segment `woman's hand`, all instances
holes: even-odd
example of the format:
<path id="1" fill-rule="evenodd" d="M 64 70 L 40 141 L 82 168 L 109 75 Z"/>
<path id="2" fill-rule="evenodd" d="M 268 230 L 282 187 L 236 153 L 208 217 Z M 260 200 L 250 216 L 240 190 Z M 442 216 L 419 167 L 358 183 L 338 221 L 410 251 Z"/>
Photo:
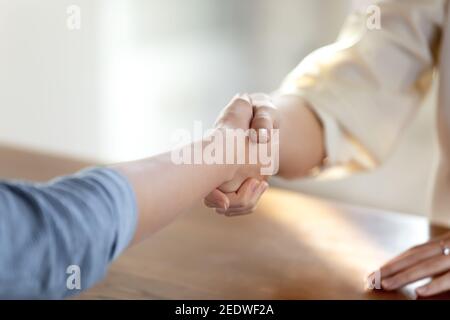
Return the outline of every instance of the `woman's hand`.
<path id="1" fill-rule="evenodd" d="M 433 277 L 431 282 L 416 289 L 416 294 L 422 297 L 426 297 L 445 292 L 450 290 L 450 233 L 447 234 L 421 245 L 413 247 L 401 254 L 384 265 L 380 270 L 382 288 L 386 290 L 396 290 L 406 285 L 425 278 Z"/>
<path id="2" fill-rule="evenodd" d="M 291 95 L 283 95 L 274 97 L 273 103 L 269 96 L 262 94 L 251 94 L 250 99 L 253 112 L 248 124 L 251 129 L 258 130 L 256 135 L 250 135 L 252 141 L 262 143 L 271 141 L 270 130 L 274 129 L 278 130 L 278 141 L 279 145 L 275 159 L 279 176 L 289 179 L 299 178 L 308 175 L 312 169 L 322 165 L 326 154 L 325 150 L 324 135 L 322 124 L 310 105 L 301 96 Z M 223 208 L 217 212 L 231 215 L 235 213 L 243 214 L 251 212 L 255 206 L 261 194 L 257 192 L 250 197 L 243 198 L 244 194 L 249 194 L 249 185 L 243 185 L 242 177 L 248 176 L 244 167 L 237 177 L 216 189 L 205 198 L 205 205 L 214 208 Z M 261 177 L 251 176 L 261 181 L 268 177 Z M 218 117 L 220 122 L 223 117 Z M 262 184 L 261 190 L 265 189 Z"/>
<path id="3" fill-rule="evenodd" d="M 268 183 L 265 181 L 267 177 L 260 175 L 258 166 L 247 167 L 245 165 L 235 176 L 232 180 L 225 183 L 210 193 L 204 200 L 205 205 L 212 208 L 215 208 L 218 213 L 230 216 L 246 214 L 251 213 L 255 208 L 261 196 L 268 189 Z M 251 143 L 268 143 L 271 138 L 270 134 L 272 129 L 278 129 L 278 120 L 277 111 L 269 97 L 264 94 L 253 94 L 249 96 L 249 105 L 245 107 L 251 107 L 253 114 L 250 123 L 248 125 L 256 134 L 250 136 Z M 228 123 L 233 123 L 237 121 L 236 116 L 240 117 L 237 112 L 226 107 L 216 122 L 216 127 L 229 127 Z"/>

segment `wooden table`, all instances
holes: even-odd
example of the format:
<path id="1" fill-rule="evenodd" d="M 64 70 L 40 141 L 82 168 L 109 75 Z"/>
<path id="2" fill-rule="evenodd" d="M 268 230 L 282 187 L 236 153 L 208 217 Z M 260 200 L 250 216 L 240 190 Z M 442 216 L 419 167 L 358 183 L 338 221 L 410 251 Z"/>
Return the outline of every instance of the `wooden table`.
<path id="1" fill-rule="evenodd" d="M 377 267 L 388 258 L 417 243 L 425 241 L 431 236 L 443 233 L 446 229 L 429 226 L 425 218 L 336 203 L 282 190 L 272 189 L 262 199 L 257 212 L 249 216 L 230 218 L 220 216 L 200 206 L 148 240 L 130 249 L 113 264 L 105 280 L 79 297 L 84 299 L 270 299 L 401 299 L 409 297 L 410 290 L 394 293 L 364 291 L 364 275 Z M 42 180 L 77 170 L 88 163 L 16 150 L 4 147 L 0 151 L 0 177 Z"/>

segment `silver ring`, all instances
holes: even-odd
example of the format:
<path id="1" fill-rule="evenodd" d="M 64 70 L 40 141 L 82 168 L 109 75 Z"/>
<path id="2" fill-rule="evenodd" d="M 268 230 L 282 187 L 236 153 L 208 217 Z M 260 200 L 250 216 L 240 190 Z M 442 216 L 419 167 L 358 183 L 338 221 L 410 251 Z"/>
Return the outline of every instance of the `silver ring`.
<path id="1" fill-rule="evenodd" d="M 447 245 L 446 245 L 444 241 L 441 241 L 441 246 L 442 254 L 445 256 L 449 256 L 450 254 L 450 247 Z"/>

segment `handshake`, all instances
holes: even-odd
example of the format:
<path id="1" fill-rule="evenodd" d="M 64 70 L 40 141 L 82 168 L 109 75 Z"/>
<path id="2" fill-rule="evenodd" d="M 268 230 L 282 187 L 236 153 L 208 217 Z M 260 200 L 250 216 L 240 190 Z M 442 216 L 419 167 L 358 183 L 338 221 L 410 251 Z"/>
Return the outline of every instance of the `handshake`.
<path id="1" fill-rule="evenodd" d="M 279 125 L 278 113 L 270 97 L 264 94 L 238 94 L 232 100 L 222 111 L 215 124 L 216 131 L 225 132 L 225 152 L 228 160 L 231 147 L 233 152 L 232 160 L 235 167 L 231 180 L 225 182 L 206 196 L 204 200 L 205 205 L 211 208 L 215 208 L 218 213 L 228 216 L 243 215 L 253 211 L 261 196 L 268 189 L 267 177 L 276 173 L 279 161 L 278 142 L 279 137 L 278 133 Z M 244 132 L 244 143 L 240 144 L 234 139 L 243 136 L 235 133 Z M 242 156 L 246 160 L 236 159 L 235 153 Z M 271 166 L 268 171 L 266 166 Z"/>

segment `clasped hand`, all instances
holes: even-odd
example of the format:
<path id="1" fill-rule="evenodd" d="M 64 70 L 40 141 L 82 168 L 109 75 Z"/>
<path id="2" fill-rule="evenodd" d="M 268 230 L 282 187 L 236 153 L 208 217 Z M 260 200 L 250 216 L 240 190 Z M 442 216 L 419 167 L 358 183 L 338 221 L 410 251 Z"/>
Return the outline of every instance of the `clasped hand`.
<path id="1" fill-rule="evenodd" d="M 228 106 L 224 108 L 217 120 L 215 126 L 217 128 L 252 130 L 247 143 L 257 143 L 261 144 L 270 142 L 272 129 L 278 129 L 277 113 L 276 109 L 268 96 L 263 94 L 254 94 L 250 95 L 245 94 L 235 96 Z M 204 200 L 205 205 L 216 210 L 217 213 L 229 216 L 241 215 L 251 213 L 255 208 L 261 196 L 268 189 L 267 176 L 261 175 L 259 165 L 246 164 L 240 167 L 236 172 L 232 179 L 224 183 L 209 194 Z"/>

